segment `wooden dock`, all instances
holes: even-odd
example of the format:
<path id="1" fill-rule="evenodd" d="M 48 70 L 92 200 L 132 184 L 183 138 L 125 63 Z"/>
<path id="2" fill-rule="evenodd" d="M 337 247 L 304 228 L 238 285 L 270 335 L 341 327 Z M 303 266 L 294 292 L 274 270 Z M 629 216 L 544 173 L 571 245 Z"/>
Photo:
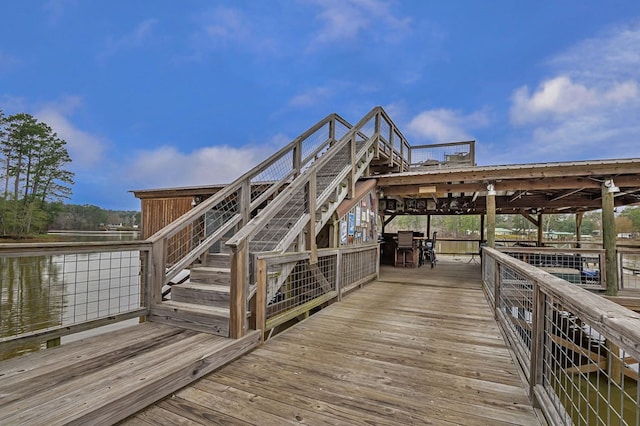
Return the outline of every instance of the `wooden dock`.
<path id="1" fill-rule="evenodd" d="M 0 425 L 56 425 L 77 424 L 106 425 L 115 423 L 130 415 L 252 349 L 259 341 L 259 332 L 254 332 L 242 339 L 236 340 L 154 323 L 145 323 L 5 361 L 0 364 Z"/>
<path id="2" fill-rule="evenodd" d="M 125 425 L 174 424 L 329 424 L 395 425 L 400 424 L 505 424 L 536 425 L 541 424 L 526 394 L 521 378 L 481 290 L 479 265 L 466 263 L 467 259 L 442 260 L 435 269 L 422 268 L 416 269 L 382 268 L 380 280 L 366 286 L 270 340 L 254 351 L 124 421 Z"/>

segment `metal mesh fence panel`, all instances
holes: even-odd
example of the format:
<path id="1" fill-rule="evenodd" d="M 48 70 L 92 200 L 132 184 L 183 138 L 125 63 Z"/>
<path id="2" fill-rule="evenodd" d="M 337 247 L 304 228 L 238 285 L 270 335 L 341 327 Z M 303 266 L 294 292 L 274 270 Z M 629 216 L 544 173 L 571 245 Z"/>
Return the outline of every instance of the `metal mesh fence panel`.
<path id="1" fill-rule="evenodd" d="M 460 143 L 425 146 L 421 146 L 411 147 L 411 167 L 430 166 L 462 166 L 473 165 L 474 161 L 472 157 L 472 146 L 473 142 L 460 142 Z"/>
<path id="2" fill-rule="evenodd" d="M 0 258 L 0 337 L 10 337 L 57 327 L 72 325 L 138 310 L 141 306 L 141 252 L 137 250 L 103 251 L 102 252 L 36 256 L 4 257 Z"/>
<path id="3" fill-rule="evenodd" d="M 494 294 L 495 286 L 495 274 L 496 262 L 494 258 L 490 256 L 484 256 L 482 260 L 483 276 L 483 284 L 486 290 L 485 293 L 489 299 L 492 306 L 495 306 Z"/>
<path id="4" fill-rule="evenodd" d="M 313 300 L 336 289 L 336 255 L 319 257 L 317 265 L 310 265 L 308 259 L 295 262 L 293 264 L 281 263 L 272 264 L 267 267 L 267 275 L 272 280 L 277 282 L 277 288 L 274 292 L 274 296 L 267 302 L 267 319 Z"/>
<path id="5" fill-rule="evenodd" d="M 507 249 L 502 251 L 505 253 L 524 262 L 542 269 L 551 274 L 574 284 L 580 285 L 586 288 L 601 288 L 603 275 L 602 264 L 602 255 L 567 251 L 559 252 L 548 252 L 520 251 Z"/>
<path id="6" fill-rule="evenodd" d="M 343 253 L 341 261 L 341 287 L 345 288 L 355 283 L 376 273 L 376 265 L 378 261 L 377 256 L 377 248 L 360 251 Z"/>
<path id="7" fill-rule="evenodd" d="M 531 344 L 533 312 L 533 286 L 532 282 L 518 272 L 504 265 L 500 265 L 500 281 L 499 298 L 496 302 L 497 307 L 504 315 L 506 320 L 504 325 L 511 331 L 511 335 L 515 338 L 515 342 L 522 351 L 523 360 L 522 364 L 526 366 L 531 357 Z"/>
<path id="8" fill-rule="evenodd" d="M 607 340 L 602 333 L 591 325 L 585 318 L 581 318 L 568 308 L 549 296 L 546 301 L 544 314 L 545 326 L 544 380 L 543 388 L 553 402 L 557 411 L 565 414 L 565 424 L 586 425 L 640 425 L 640 387 L 638 383 L 638 361 L 628 357 L 626 353 Z"/>
<path id="9" fill-rule="evenodd" d="M 620 276 L 621 288 L 627 290 L 636 290 L 640 291 L 640 253 L 636 252 L 620 252 L 619 262 L 620 266 Z"/>

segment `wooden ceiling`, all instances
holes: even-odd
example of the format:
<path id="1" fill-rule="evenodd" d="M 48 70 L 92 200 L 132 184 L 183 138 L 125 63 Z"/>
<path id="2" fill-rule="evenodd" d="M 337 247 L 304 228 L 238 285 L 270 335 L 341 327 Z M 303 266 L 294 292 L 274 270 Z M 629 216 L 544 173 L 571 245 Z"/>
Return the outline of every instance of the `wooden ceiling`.
<path id="1" fill-rule="evenodd" d="M 620 191 L 615 193 L 615 206 L 640 204 L 640 159 L 620 159 L 571 162 L 449 168 L 424 168 L 402 173 L 381 174 L 372 166 L 372 177 L 377 179 L 383 207 L 388 214 L 484 214 L 486 209 L 487 184 L 493 184 L 496 192 L 496 209 L 498 214 L 563 213 L 575 213 L 601 209 L 602 187 L 604 180 L 612 179 Z"/>

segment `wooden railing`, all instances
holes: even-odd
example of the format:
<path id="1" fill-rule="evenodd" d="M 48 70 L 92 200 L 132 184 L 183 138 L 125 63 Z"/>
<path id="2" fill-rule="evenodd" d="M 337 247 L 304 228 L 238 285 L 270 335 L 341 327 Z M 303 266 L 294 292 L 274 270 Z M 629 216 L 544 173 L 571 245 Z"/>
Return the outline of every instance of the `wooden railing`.
<path id="1" fill-rule="evenodd" d="M 412 146 L 410 148 L 408 160 L 411 168 L 446 167 L 464 167 L 475 166 L 475 141 L 465 141 L 463 142 L 458 142 L 426 145 Z"/>
<path id="2" fill-rule="evenodd" d="M 622 290 L 636 292 L 640 292 L 640 249 L 636 248 L 620 248 L 617 250 L 618 254 L 619 275 L 620 284 L 619 288 Z"/>
<path id="3" fill-rule="evenodd" d="M 483 248 L 483 282 L 486 295 L 529 384 L 529 392 L 536 406 L 540 407 L 551 424 L 624 424 L 637 425 L 640 421 L 640 387 L 638 380 L 638 361 L 640 357 L 640 315 L 602 297 L 526 263 L 491 248 Z"/>
<path id="4" fill-rule="evenodd" d="M 283 148 L 211 197 L 149 238 L 154 245 L 155 285 L 151 299 L 156 303 L 161 302 L 161 288 L 182 270 L 190 265 L 206 252 L 227 233 L 245 225 L 258 209 L 263 208 L 272 200 L 306 168 L 324 154 L 335 140 L 343 136 L 351 125 L 336 114 L 330 114 Z"/>
<path id="5" fill-rule="evenodd" d="M 333 299 L 340 300 L 344 294 L 363 284 L 376 279 L 379 274 L 379 251 L 377 243 L 337 249 L 322 249 L 318 251 L 317 262 L 313 263 L 311 251 L 278 254 L 268 253 L 260 253 L 256 255 L 258 275 L 255 302 L 251 308 L 252 328 L 268 331 L 294 318 L 307 315 L 309 311 Z M 278 289 L 273 297 L 267 298 L 270 287 Z"/>
<path id="6" fill-rule="evenodd" d="M 0 244 L 0 359 L 28 350 L 37 350 L 42 343 L 54 344 L 60 337 L 124 320 L 144 316 L 148 313 L 150 281 L 152 273 L 150 250 L 153 246 L 148 242 L 132 241 L 126 242 L 19 244 Z"/>
<path id="7" fill-rule="evenodd" d="M 255 255 L 263 251 L 262 247 L 256 250 L 251 247 L 252 242 L 258 233 L 263 231 L 275 216 L 285 210 L 290 211 L 289 202 L 298 194 L 306 194 L 304 205 L 297 214 L 287 234 L 271 242 L 269 251 L 280 252 L 290 250 L 291 245 L 295 243 L 295 251 L 309 250 L 311 254 L 311 264 L 316 263 L 318 254 L 315 245 L 315 237 L 327 221 L 339 203 L 346 197 L 355 193 L 355 183 L 365 172 L 369 163 L 375 156 L 380 145 L 380 129 L 383 124 L 393 130 L 396 127 L 381 107 L 376 107 L 367 114 L 340 139 L 331 148 L 324 156 L 312 164 L 297 178 L 287 186 L 278 197 L 226 242 L 232 251 L 231 281 L 231 315 L 230 334 L 235 337 L 243 336 L 248 327 L 244 313 L 249 300 L 255 293 L 258 273 Z M 321 173 L 326 177 L 326 169 L 334 168 L 331 182 L 320 188 L 317 178 Z M 350 159 L 343 165 L 335 159 L 347 149 Z M 265 295 L 269 299 L 273 297 L 273 288 Z"/>

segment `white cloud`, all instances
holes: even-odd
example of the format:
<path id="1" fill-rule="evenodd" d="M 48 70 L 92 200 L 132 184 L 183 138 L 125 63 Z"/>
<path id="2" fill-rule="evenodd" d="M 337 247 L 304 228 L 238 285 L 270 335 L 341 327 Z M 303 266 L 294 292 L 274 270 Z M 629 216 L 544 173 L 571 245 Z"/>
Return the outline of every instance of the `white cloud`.
<path id="1" fill-rule="evenodd" d="M 153 36 L 154 27 L 158 24 L 158 20 L 154 18 L 149 18 L 137 24 L 134 29 L 124 34 L 117 37 L 111 37 L 107 39 L 105 49 L 100 56 L 102 58 L 113 55 L 123 50 L 134 49 L 139 48 L 146 44 Z"/>
<path id="2" fill-rule="evenodd" d="M 308 49 L 312 50 L 319 46 L 334 43 L 342 43 L 358 39 L 365 33 L 374 40 L 387 42 L 393 42 L 403 38 L 410 28 L 411 22 L 410 18 L 405 17 L 401 18 L 394 15 L 387 2 L 376 0 L 311 0 L 310 2 L 322 8 L 316 19 L 321 22 L 320 29 L 312 39 Z"/>
<path id="3" fill-rule="evenodd" d="M 152 150 L 139 152 L 130 164 L 126 165 L 128 180 L 144 187 L 151 188 L 190 186 L 223 183 L 229 183 L 272 154 L 273 146 L 267 147 L 242 147 L 218 146 L 201 148 L 185 154 L 172 146 L 165 146 Z M 281 134 L 276 138 L 281 140 Z"/>
<path id="4" fill-rule="evenodd" d="M 434 143 L 441 143 L 474 139 L 468 132 L 469 130 L 486 126 L 489 122 L 488 114 L 484 111 L 479 111 L 466 115 L 459 111 L 447 109 L 436 109 L 421 112 L 410 121 L 408 127 L 409 133 Z"/>
<path id="5" fill-rule="evenodd" d="M 526 141 L 526 149 L 531 160 L 536 161 L 632 157 L 640 157 L 640 146 L 636 143 L 640 138 L 640 60 L 640 20 L 624 26 L 612 28 L 597 36 L 583 41 L 547 61 L 551 77 L 540 82 L 533 92 L 526 85 L 516 89 L 512 95 L 510 113 L 511 123 L 516 126 L 517 138 Z"/>
<path id="6" fill-rule="evenodd" d="M 92 168 L 102 161 L 106 145 L 106 141 L 102 138 L 80 129 L 72 123 L 70 116 L 83 104 L 80 97 L 69 97 L 63 98 L 60 102 L 47 104 L 40 108 L 34 115 L 38 120 L 47 124 L 63 139 L 67 142 L 67 146 L 72 162 L 72 168 L 76 170 L 80 170 Z"/>
<path id="7" fill-rule="evenodd" d="M 619 83 L 615 83 L 611 86 L 606 88 L 589 87 L 584 84 L 574 82 L 568 77 L 563 75 L 543 82 L 534 93 L 530 93 L 528 87 L 524 86 L 516 90 L 512 98 L 511 119 L 516 124 L 530 123 L 543 119 L 560 119 L 568 115 L 614 106 L 622 105 L 627 102 L 633 102 L 639 99 L 638 83 L 631 80 Z"/>

